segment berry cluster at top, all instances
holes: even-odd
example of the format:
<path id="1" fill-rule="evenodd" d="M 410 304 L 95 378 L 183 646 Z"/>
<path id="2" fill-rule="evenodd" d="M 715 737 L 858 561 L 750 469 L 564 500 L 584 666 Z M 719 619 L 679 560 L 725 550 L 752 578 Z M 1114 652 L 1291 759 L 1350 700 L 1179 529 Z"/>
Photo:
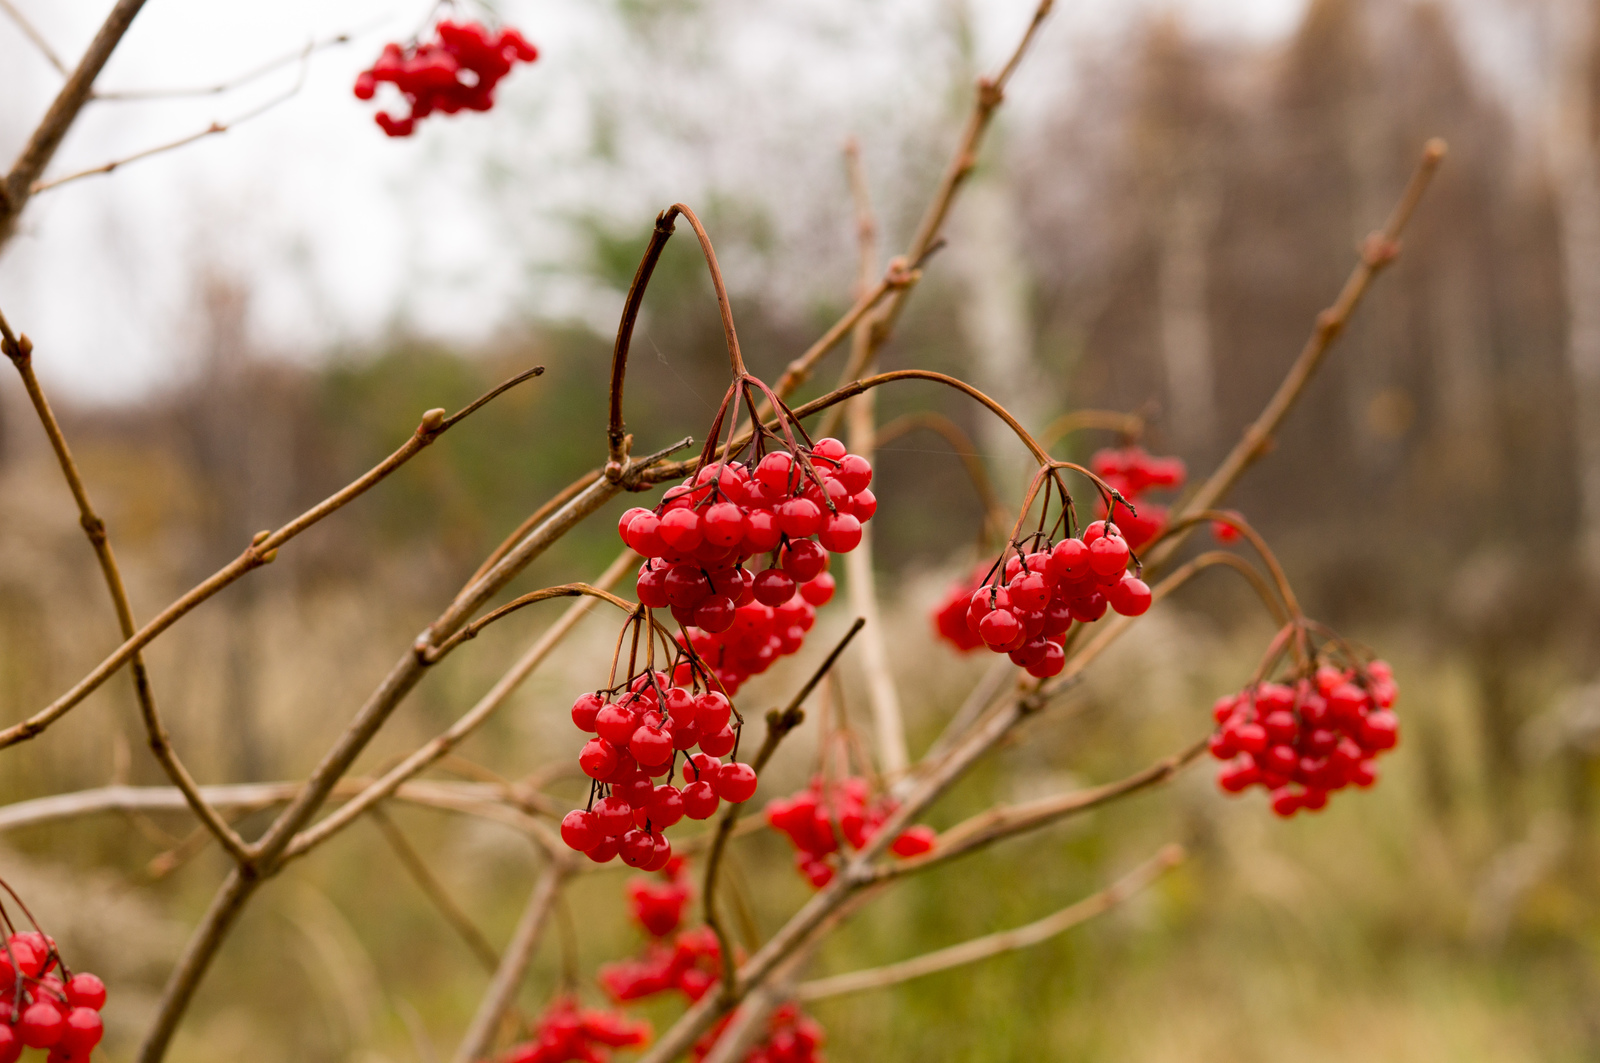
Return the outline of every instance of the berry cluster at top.
<path id="1" fill-rule="evenodd" d="M 853 776 L 828 784 L 819 776 L 813 778 L 808 788 L 786 798 L 775 799 L 767 805 L 765 813 L 768 825 L 786 835 L 797 850 L 796 868 L 817 889 L 827 884 L 835 876 L 834 855 L 845 845 L 858 850 L 871 840 L 898 805 L 887 796 L 873 800 L 867 779 Z M 931 828 L 919 825 L 908 828 L 896 837 L 889 848 L 898 856 L 907 857 L 927 852 L 933 847 L 935 835 Z"/>
<path id="2" fill-rule="evenodd" d="M 1372 759 L 1398 744 L 1398 721 L 1392 710 L 1398 691 L 1388 664 L 1376 659 L 1365 666 L 1339 668 L 1324 666 L 1290 683 L 1264 682 L 1218 700 L 1212 711 L 1218 727 L 1209 744 L 1211 755 L 1226 762 L 1216 776 L 1222 791 L 1235 794 L 1257 785 L 1269 790 L 1274 813 L 1287 818 L 1302 809 L 1314 812 L 1324 808 L 1331 793 L 1351 785 L 1366 788 L 1378 777 Z"/>
<path id="3" fill-rule="evenodd" d="M 629 865 L 651 871 L 664 868 L 673 855 L 664 831 L 686 817 L 703 821 L 715 813 L 722 799 L 737 803 L 750 799 L 758 784 L 755 770 L 748 764 L 718 758 L 736 750 L 739 725 L 729 698 L 716 690 L 694 693 L 695 666 L 686 660 L 676 670 L 679 686 L 663 671 L 645 671 L 618 689 L 582 694 L 572 706 L 572 720 L 580 730 L 595 734 L 579 752 L 579 767 L 593 780 L 588 808 L 568 812 L 559 828 L 566 844 L 602 864 L 619 855 Z M 672 785 L 680 753 L 685 754 L 682 788 Z"/>
<path id="4" fill-rule="evenodd" d="M 87 972 L 69 973 L 52 939 L 37 930 L 11 934 L 0 951 L 0 1063 L 16 1063 L 25 1047 L 49 1049 L 48 1063 L 86 1063 L 104 1034 L 100 1012 L 106 1000 L 106 989 L 100 978 Z"/>
<path id="5" fill-rule="evenodd" d="M 1145 498 L 1151 490 L 1177 490 L 1186 482 L 1186 467 L 1181 458 L 1152 456 L 1139 445 L 1119 448 L 1107 448 L 1096 452 L 1089 460 L 1090 469 L 1137 509 L 1123 508 L 1113 518 L 1133 551 L 1141 551 L 1166 528 L 1169 512 L 1167 506 Z M 1104 498 L 1100 500 L 1099 515 L 1104 519 L 1108 512 Z"/>
<path id="6" fill-rule="evenodd" d="M 752 469 L 737 460 L 707 464 L 688 481 L 669 490 L 654 511 L 636 507 L 623 515 L 618 528 L 624 543 L 646 558 L 636 582 L 638 600 L 649 608 L 667 608 L 685 631 L 688 641 L 731 695 L 751 676 L 765 671 L 778 657 L 797 652 L 814 618 L 814 608 L 831 600 L 835 584 L 826 571 L 830 554 L 852 551 L 862 539 L 862 526 L 876 511 L 871 464 L 836 439 L 825 438 L 812 445 L 764 453 Z M 744 565 L 760 555 L 767 555 L 764 566 L 754 573 Z"/>
<path id="7" fill-rule="evenodd" d="M 362 100 L 371 100 L 382 82 L 394 84 L 408 104 L 408 113 L 398 116 L 381 110 L 374 119 L 389 137 L 411 136 L 418 121 L 434 113 L 454 114 L 462 110 L 487 111 L 493 107 L 495 87 L 517 62 L 533 62 L 540 53 L 515 28 L 503 27 L 494 32 L 479 23 L 441 20 L 433 28 L 435 40 L 386 44 L 374 66 L 358 74 L 353 93 Z"/>

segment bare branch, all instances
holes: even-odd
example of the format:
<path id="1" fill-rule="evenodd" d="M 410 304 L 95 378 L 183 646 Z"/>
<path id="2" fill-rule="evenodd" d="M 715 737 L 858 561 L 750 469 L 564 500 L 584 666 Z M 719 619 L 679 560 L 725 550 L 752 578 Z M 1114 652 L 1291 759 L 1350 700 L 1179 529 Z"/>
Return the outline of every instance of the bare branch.
<path id="1" fill-rule="evenodd" d="M 933 973 L 973 963 L 1007 952 L 1016 951 L 1040 944 L 1112 908 L 1142 890 L 1183 861 L 1186 855 L 1182 847 L 1173 843 L 1105 889 L 1036 922 L 969 941 L 894 964 L 810 981 L 798 986 L 794 995 L 800 1000 L 809 1001 L 892 986 Z"/>
<path id="2" fill-rule="evenodd" d="M 0 249 L 14 233 L 16 221 L 32 194 L 32 188 L 50 162 L 64 137 L 89 97 L 95 80 L 144 4 L 145 0 L 117 0 L 77 67 L 67 79 L 0 186 Z"/>
<path id="3" fill-rule="evenodd" d="M 155 89 L 96 90 L 91 94 L 94 101 L 123 102 L 199 97 L 222 94 L 243 86 L 297 62 L 302 62 L 314 53 L 351 42 L 354 34 L 348 32 L 312 41 L 301 47 L 262 64 L 229 80 L 199 87 Z M 5 4 L 6 0 L 0 0 L 0 5 Z"/>
<path id="4" fill-rule="evenodd" d="M 448 425 L 443 410 L 428 410 L 415 432 L 400 448 L 354 482 L 274 532 L 260 534 L 240 556 L 174 602 L 133 635 L 71 689 L 33 717 L 0 732 L 0 749 L 34 737 L 99 687 L 113 673 L 184 615 L 241 577 L 275 559 L 278 548 L 365 493 L 437 439 Z"/>
<path id="5" fill-rule="evenodd" d="M 476 1063 L 492 1049 L 492 1040 L 501 1018 L 512 1005 L 562 886 L 572 869 L 571 861 L 564 856 L 553 861 L 539 879 L 476 1014 L 453 1057 L 453 1063 Z"/>
<path id="6" fill-rule="evenodd" d="M 381 807 L 371 809 L 371 818 L 408 872 L 431 902 L 489 972 L 494 973 L 499 963 L 499 955 L 467 915 L 453 900 L 406 838 Z"/>
<path id="7" fill-rule="evenodd" d="M 0 0 L 0 10 L 8 16 L 55 70 L 65 78 L 69 73 L 64 63 L 42 35 L 9 0 Z"/>
<path id="8" fill-rule="evenodd" d="M 0 345 L 19 373 L 27 393 L 55 453 L 65 479 L 79 511 L 80 523 L 97 557 L 124 640 L 133 636 L 136 627 L 127 593 L 103 520 L 98 516 L 88 496 L 87 489 L 60 426 L 33 369 L 32 344 L 24 337 L 14 335 L 6 318 L 0 312 Z M 196 783 L 175 752 L 155 703 L 152 688 L 143 658 L 135 653 L 130 660 L 131 677 L 150 749 L 172 782 L 184 793 L 197 817 L 236 862 L 246 862 L 249 858 L 246 843 L 218 813 L 203 801 Z"/>

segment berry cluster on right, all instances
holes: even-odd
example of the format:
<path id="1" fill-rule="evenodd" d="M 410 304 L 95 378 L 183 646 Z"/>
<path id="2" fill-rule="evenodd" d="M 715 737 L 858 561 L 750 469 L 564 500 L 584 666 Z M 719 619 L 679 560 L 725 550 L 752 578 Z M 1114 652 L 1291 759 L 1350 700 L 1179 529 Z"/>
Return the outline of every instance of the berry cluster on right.
<path id="1" fill-rule="evenodd" d="M 99 977 L 86 972 L 73 974 L 66 969 L 54 940 L 37 930 L 11 934 L 0 949 L 0 1063 L 15 1063 L 25 1048 L 49 1049 L 48 1063 L 86 1063 L 104 1035 L 100 1012 L 106 1000 L 106 987 Z"/>
<path id="2" fill-rule="evenodd" d="M 1348 786 L 1369 787 L 1377 780 L 1374 758 L 1396 746 L 1399 736 L 1398 721 L 1392 709 L 1399 692 L 1388 663 L 1376 659 L 1363 667 L 1334 668 L 1326 665 L 1292 683 L 1263 682 L 1218 700 L 1212 711 L 1218 726 L 1208 745 L 1213 757 L 1226 762 L 1216 775 L 1219 787 L 1227 793 L 1237 794 L 1257 785 L 1269 791 L 1273 812 L 1287 818 L 1303 810 L 1314 812 L 1326 807 L 1330 794 Z"/>
<path id="3" fill-rule="evenodd" d="M 873 800 L 867 779 L 855 776 L 828 783 L 819 776 L 813 778 L 808 788 L 786 798 L 777 798 L 768 804 L 765 813 L 768 825 L 786 835 L 797 850 L 796 868 L 814 887 L 819 889 L 832 880 L 836 870 L 832 860 L 843 844 L 858 850 L 867 844 L 897 807 L 897 803 L 886 796 Z M 893 840 L 890 851 L 901 857 L 920 855 L 934 847 L 935 831 L 919 824 L 906 829 Z"/>

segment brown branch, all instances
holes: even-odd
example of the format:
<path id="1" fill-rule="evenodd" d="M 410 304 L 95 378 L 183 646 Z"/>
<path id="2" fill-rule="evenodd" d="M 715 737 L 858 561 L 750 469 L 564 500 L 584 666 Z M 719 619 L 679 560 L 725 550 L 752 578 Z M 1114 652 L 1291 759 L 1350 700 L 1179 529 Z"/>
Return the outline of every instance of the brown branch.
<path id="1" fill-rule="evenodd" d="M 499 957 L 496 951 L 469 917 L 455 902 L 402 833 L 380 806 L 370 810 L 371 818 L 407 871 L 435 907 L 489 972 L 494 973 L 499 963 Z"/>
<path id="2" fill-rule="evenodd" d="M 1066 412 L 1049 423 L 1039 434 L 1040 443 L 1048 449 L 1067 436 L 1082 430 L 1097 429 L 1111 431 L 1126 439 L 1137 439 L 1144 431 L 1144 420 L 1140 415 L 1108 410 L 1083 409 Z"/>
<path id="3" fill-rule="evenodd" d="M 36 180 L 31 187 L 31 194 L 42 193 L 88 177 L 110 174 L 123 166 L 174 150 L 211 136 L 222 134 L 268 112 L 298 95 L 304 85 L 306 68 L 302 61 L 301 73 L 295 84 L 285 92 L 227 121 L 215 120 L 201 130 L 96 166 L 48 180 Z M 309 45 L 304 56 L 310 54 Z"/>
<path id="4" fill-rule="evenodd" d="M 702 896 L 704 919 L 718 937 L 723 968 L 723 995 L 731 994 L 735 987 L 734 961 L 730 940 L 717 913 L 715 898 L 719 871 L 727 842 L 734 831 L 743 808 L 743 803 L 730 804 L 720 821 L 712 843 L 703 878 Z M 851 627 L 783 710 L 772 710 L 766 717 L 767 731 L 762 745 L 750 764 L 759 773 L 765 766 L 785 736 L 804 721 L 802 704 L 832 667 L 866 621 L 858 617 Z"/>
<path id="5" fill-rule="evenodd" d="M 1445 142 L 1436 138 L 1428 142 L 1419 163 L 1382 230 L 1369 235 L 1361 248 L 1361 256 L 1333 304 L 1318 315 L 1315 327 L 1281 385 L 1218 468 L 1172 516 L 1175 522 L 1202 511 L 1213 509 L 1251 465 L 1267 453 L 1279 428 L 1315 373 L 1336 338 L 1342 333 L 1372 281 L 1400 253 L 1399 239 L 1446 153 Z M 1148 564 L 1159 566 L 1171 557 L 1188 535 L 1185 531 L 1168 539 L 1146 559 Z"/>
<path id="6" fill-rule="evenodd" d="M 285 861 L 303 855 L 342 829 L 365 811 L 390 795 L 405 782 L 451 752 L 493 715 L 593 607 L 596 598 L 582 597 L 568 609 L 473 707 L 446 731 L 413 753 L 335 813 L 295 838 L 284 854 Z M 613 584 L 628 571 L 636 555 L 626 548 L 596 582 L 596 587 L 605 588 Z"/>
<path id="7" fill-rule="evenodd" d="M 453 1057 L 453 1063 L 475 1063 L 490 1052 L 494 1035 L 502 1017 L 512 1005 L 564 882 L 573 869 L 569 858 L 561 856 L 554 860 L 538 880 L 477 1012 Z"/>
<path id="8" fill-rule="evenodd" d="M 98 516 L 55 414 L 34 372 L 31 341 L 14 335 L 6 318 L 0 312 L 0 346 L 16 368 L 56 457 L 79 512 L 80 523 L 98 560 L 124 640 L 132 636 L 136 627 L 127 593 L 103 520 Z M 183 792 L 195 814 L 235 861 L 246 862 L 249 858 L 246 843 L 200 795 L 198 786 L 177 755 L 155 704 L 152 686 L 142 656 L 134 653 L 129 662 L 132 682 L 150 749 L 171 781 Z"/>
<path id="9" fill-rule="evenodd" d="M 438 645 L 419 650 L 425 664 L 434 664 L 463 642 L 475 638 L 486 627 L 530 605 L 562 597 L 587 597 L 608 602 L 631 614 L 637 610 L 639 606 L 606 591 L 584 583 L 572 583 L 543 589 L 523 595 L 468 624 Z"/>
<path id="10" fill-rule="evenodd" d="M 0 186 L 0 249 L 14 232 L 16 220 L 32 195 L 32 186 L 46 168 L 72 124 L 90 96 L 95 80 L 144 4 L 145 0 L 117 0 L 75 69 L 65 82 Z"/>
<path id="11" fill-rule="evenodd" d="M 878 866 L 870 875 L 873 882 L 885 882 L 939 866 L 1004 839 L 1045 826 L 1165 782 L 1207 749 L 1209 734 L 1183 750 L 1119 781 L 1101 786 L 1045 798 L 1019 805 L 1000 805 L 955 826 L 941 834 L 934 849 L 922 855 Z"/>
<path id="12" fill-rule="evenodd" d="M 248 573 L 275 559 L 278 548 L 365 493 L 437 439 L 456 419 L 446 419 L 443 409 L 429 410 L 411 437 L 396 451 L 351 484 L 273 532 L 261 533 L 240 556 L 182 596 L 123 642 L 121 646 L 67 692 L 30 718 L 0 732 L 0 749 L 34 737 L 104 683 L 106 679 L 185 614 Z"/>
<path id="13" fill-rule="evenodd" d="M 48 63 L 65 78 L 69 73 L 64 63 L 42 35 L 9 0 L 0 0 L 0 8 L 37 49 Z"/>
<path id="14" fill-rule="evenodd" d="M 988 935 L 898 963 L 805 982 L 796 988 L 795 998 L 807 1002 L 841 995 L 889 987 L 933 973 L 971 964 L 1003 953 L 1028 948 L 1048 940 L 1107 911 L 1136 894 L 1183 861 L 1186 855 L 1182 846 L 1171 844 L 1106 888 L 1031 924 Z"/>

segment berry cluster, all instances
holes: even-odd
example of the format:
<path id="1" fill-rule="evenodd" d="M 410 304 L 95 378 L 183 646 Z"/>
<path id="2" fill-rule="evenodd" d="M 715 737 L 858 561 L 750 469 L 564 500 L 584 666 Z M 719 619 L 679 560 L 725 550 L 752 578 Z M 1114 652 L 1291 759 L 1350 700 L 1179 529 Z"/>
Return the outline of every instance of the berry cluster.
<path id="1" fill-rule="evenodd" d="M 1129 544 L 1117 525 L 1099 520 L 1087 527 L 1080 539 L 1070 537 L 1025 553 L 1018 546 L 1002 567 L 997 561 L 988 579 L 968 598 L 966 617 L 970 631 L 995 653 L 1004 652 L 1032 675 L 1042 678 L 1060 674 L 1065 662 L 1063 645 L 1072 621 L 1091 623 L 1104 616 L 1108 608 L 1122 615 L 1139 616 L 1150 607 L 1151 589 L 1128 568 L 1137 564 Z"/>
<path id="2" fill-rule="evenodd" d="M 62 961 L 53 939 L 38 931 L 11 934 L 0 951 L 0 1063 L 15 1063 L 25 1047 L 49 1049 L 49 1063 L 86 1063 L 104 1034 L 100 1011 L 106 1001 L 106 989 L 100 978 L 86 972 L 71 975 Z"/>
<path id="3" fill-rule="evenodd" d="M 1326 806 L 1330 793 L 1351 785 L 1367 788 L 1378 778 L 1372 759 L 1398 744 L 1398 722 L 1392 708 L 1398 694 L 1392 671 L 1385 661 L 1376 660 L 1362 668 L 1323 667 L 1291 684 L 1264 682 L 1217 701 L 1212 713 L 1219 726 L 1209 743 L 1212 756 L 1226 762 L 1216 776 L 1221 789 L 1234 795 L 1258 784 L 1270 792 L 1273 812 L 1287 818 L 1301 809 L 1315 812 Z"/>
<path id="4" fill-rule="evenodd" d="M 656 509 L 633 508 L 622 515 L 618 530 L 625 544 L 646 558 L 636 582 L 638 601 L 651 609 L 666 608 L 684 629 L 687 642 L 707 662 L 723 689 L 732 694 L 750 677 L 766 670 L 778 657 L 797 652 L 814 620 L 814 609 L 832 599 L 836 583 L 826 571 L 830 554 L 852 551 L 861 541 L 862 526 L 876 511 L 871 464 L 836 439 L 825 438 L 812 445 L 767 451 L 751 468 L 738 461 L 706 463 L 689 481 L 669 489 Z M 765 566 L 754 573 L 744 563 L 760 555 L 768 555 Z"/>
<path id="5" fill-rule="evenodd" d="M 636 878 L 627 883 L 631 916 L 653 939 L 642 956 L 602 966 L 597 980 L 612 998 L 619 1002 L 634 1001 L 677 989 L 691 1001 L 697 1000 L 715 984 L 722 954 L 715 934 L 706 926 L 679 933 L 669 947 L 664 940 L 681 928 L 683 910 L 692 893 L 684 875 L 683 858 L 674 858 L 661 870 L 664 881 Z"/>
<path id="6" fill-rule="evenodd" d="M 435 40 L 406 44 L 388 43 L 373 66 L 358 75 L 353 92 L 361 100 L 372 100 L 381 81 L 395 85 L 409 105 L 409 112 L 401 118 L 381 111 L 374 118 L 389 137 L 411 136 L 417 121 L 433 113 L 453 114 L 463 110 L 488 111 L 493 107 L 495 86 L 518 61 L 533 62 L 539 53 L 517 30 L 506 26 L 495 33 L 479 23 L 441 20 L 434 26 Z"/>
<path id="7" fill-rule="evenodd" d="M 1090 469 L 1136 507 L 1138 512 L 1117 513 L 1116 522 L 1132 549 L 1138 551 L 1157 537 L 1167 525 L 1168 507 L 1143 498 L 1150 490 L 1175 490 L 1182 487 L 1186 479 L 1186 467 L 1181 459 L 1174 457 L 1154 457 L 1138 446 L 1101 449 L 1090 458 Z M 1104 518 L 1108 512 L 1102 498 L 1099 515 Z"/>
<path id="8" fill-rule="evenodd" d="M 566 844 L 602 864 L 620 855 L 625 864 L 646 870 L 662 870 L 673 855 L 664 831 L 686 817 L 701 821 L 715 814 L 722 800 L 740 804 L 754 795 L 759 780 L 750 764 L 718 759 L 736 750 L 740 723 L 728 697 L 711 689 L 697 695 L 692 686 L 674 685 L 664 671 L 645 671 L 619 688 L 580 695 L 572 707 L 572 721 L 581 730 L 594 735 L 579 752 L 579 768 L 593 780 L 588 807 L 567 813 L 559 828 Z M 675 669 L 686 683 L 696 684 L 695 664 L 685 660 L 683 669 Z M 682 788 L 672 785 L 680 754 L 685 754 Z"/>
<path id="9" fill-rule="evenodd" d="M 605 1063 L 610 1057 L 609 1049 L 641 1046 L 649 1042 L 652 1032 L 649 1023 L 631 1021 L 621 1014 L 597 1009 L 581 1009 L 572 997 L 556 998 L 539 1018 L 529 1039 L 512 1047 L 500 1059 L 500 1063 Z"/>
<path id="10" fill-rule="evenodd" d="M 861 849 L 879 830 L 898 805 L 886 796 L 873 801 L 866 778 L 851 777 L 827 786 L 820 776 L 813 778 L 808 788 L 791 796 L 770 802 L 765 813 L 770 826 L 786 835 L 797 849 L 796 868 L 813 886 L 820 889 L 834 877 L 835 867 L 829 858 L 841 849 L 841 841 L 853 849 Z M 929 827 L 919 825 L 908 828 L 894 839 L 890 850 L 901 857 L 917 856 L 932 849 L 936 833 Z"/>
<path id="11" fill-rule="evenodd" d="M 826 1063 L 819 1050 L 825 1040 L 825 1032 L 819 1024 L 801 1012 L 798 1005 L 790 1002 L 775 1009 L 769 1019 L 767 1037 L 743 1057 L 742 1063 Z M 722 1019 L 693 1049 L 693 1058 L 698 1061 L 706 1058 L 733 1017 L 730 1013 Z"/>
<path id="12" fill-rule="evenodd" d="M 974 592 L 984 584 L 988 571 L 987 565 L 979 565 L 965 581 L 954 584 L 933 608 L 932 617 L 936 635 L 961 652 L 966 653 L 984 646 L 984 642 L 968 623 L 968 612 Z"/>

